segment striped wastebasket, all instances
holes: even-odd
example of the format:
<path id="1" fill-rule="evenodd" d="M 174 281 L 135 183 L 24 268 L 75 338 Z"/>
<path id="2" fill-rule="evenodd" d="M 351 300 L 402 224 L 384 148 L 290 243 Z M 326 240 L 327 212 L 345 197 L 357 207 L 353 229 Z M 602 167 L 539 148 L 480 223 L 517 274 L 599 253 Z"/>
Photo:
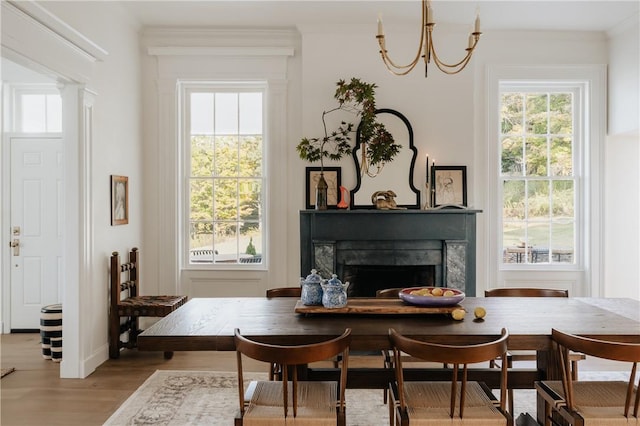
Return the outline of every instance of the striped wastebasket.
<path id="1" fill-rule="evenodd" d="M 59 363 L 62 359 L 62 304 L 53 304 L 41 308 L 40 330 L 42 346 L 42 352 L 43 358 L 52 360 Z"/>

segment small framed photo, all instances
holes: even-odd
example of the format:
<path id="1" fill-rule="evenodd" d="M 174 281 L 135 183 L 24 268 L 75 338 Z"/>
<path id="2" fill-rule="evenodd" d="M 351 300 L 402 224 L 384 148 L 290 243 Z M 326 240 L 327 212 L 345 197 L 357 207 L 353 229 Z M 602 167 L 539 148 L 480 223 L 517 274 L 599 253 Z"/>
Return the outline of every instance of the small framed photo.
<path id="1" fill-rule="evenodd" d="M 458 206 L 467 206 L 467 193 L 466 170 L 466 166 L 433 166 L 431 170 L 431 181 L 433 185 L 432 202 L 432 207 L 447 206 L 455 207 Z"/>
<path id="2" fill-rule="evenodd" d="M 337 209 L 337 205 L 339 201 L 339 188 L 341 184 L 341 167 L 324 167 L 323 174 L 328 186 L 327 197 L 327 207 L 330 209 Z M 321 167 L 306 167 L 306 209 L 315 209 L 316 195 L 316 187 L 321 171 Z"/>
<path id="3" fill-rule="evenodd" d="M 111 175 L 111 224 L 112 226 L 128 224 L 128 177 L 125 176 Z"/>

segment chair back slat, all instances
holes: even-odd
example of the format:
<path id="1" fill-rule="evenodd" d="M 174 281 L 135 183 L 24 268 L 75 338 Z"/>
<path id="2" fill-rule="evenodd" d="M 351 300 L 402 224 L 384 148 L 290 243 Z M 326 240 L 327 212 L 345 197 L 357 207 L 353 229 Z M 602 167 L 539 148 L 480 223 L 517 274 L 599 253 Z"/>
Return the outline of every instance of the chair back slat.
<path id="1" fill-rule="evenodd" d="M 266 290 L 266 298 L 285 297 L 301 297 L 301 287 L 280 287 L 278 288 L 272 288 Z"/>
<path id="2" fill-rule="evenodd" d="M 488 361 L 498 358 L 502 358 L 501 369 L 500 409 L 504 410 L 506 403 L 507 357 L 507 344 L 509 335 L 507 329 L 502 329 L 500 337 L 485 343 L 459 346 L 440 344 L 412 339 L 400 334 L 395 329 L 389 329 L 389 336 L 394 355 L 398 390 L 398 395 L 401 408 L 406 411 L 406 403 L 404 393 L 404 379 L 401 354 L 405 353 L 413 357 L 428 361 L 442 363 L 453 364 L 452 372 L 451 387 L 450 418 L 453 418 L 455 412 L 459 371 L 459 365 L 463 368 L 461 384 L 461 392 L 459 408 L 460 418 L 464 412 L 468 365 L 480 362 Z"/>

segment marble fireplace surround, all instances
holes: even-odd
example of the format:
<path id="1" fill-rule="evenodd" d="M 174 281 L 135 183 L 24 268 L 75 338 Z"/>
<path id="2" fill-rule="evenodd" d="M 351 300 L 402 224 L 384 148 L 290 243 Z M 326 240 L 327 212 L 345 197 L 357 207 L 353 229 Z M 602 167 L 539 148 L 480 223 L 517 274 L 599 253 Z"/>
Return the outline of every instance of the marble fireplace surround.
<path id="1" fill-rule="evenodd" d="M 331 273 L 336 273 L 340 279 L 344 279 L 344 274 L 359 268 L 374 268 L 382 268 L 381 276 L 396 274 L 428 274 L 435 285 L 460 289 L 470 296 L 475 296 L 476 244 L 476 215 L 481 210 L 329 210 L 325 211 L 307 210 L 300 211 L 301 276 L 306 276 L 313 267 L 324 277 L 329 277 Z M 382 283 L 357 283 L 359 295 L 373 296 L 376 289 L 395 286 Z M 369 285 L 368 290 L 360 288 Z"/>

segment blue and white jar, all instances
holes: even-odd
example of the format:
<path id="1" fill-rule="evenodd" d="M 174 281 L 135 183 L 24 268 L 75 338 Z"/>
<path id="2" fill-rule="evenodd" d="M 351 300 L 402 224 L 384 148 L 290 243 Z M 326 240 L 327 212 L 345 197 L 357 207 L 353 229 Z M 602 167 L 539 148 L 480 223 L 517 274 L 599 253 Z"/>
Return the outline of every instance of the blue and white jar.
<path id="1" fill-rule="evenodd" d="M 316 272 L 318 270 L 312 269 L 310 274 L 305 279 L 301 279 L 301 284 L 302 288 L 301 293 L 301 300 L 304 305 L 322 305 L 323 290 L 322 289 L 321 284 L 323 280 L 321 276 Z"/>
<path id="2" fill-rule="evenodd" d="M 336 274 L 332 274 L 332 278 L 321 284 L 323 292 L 322 301 L 322 305 L 326 308 L 339 308 L 347 306 L 347 293 L 346 291 L 349 285 L 349 282 L 343 283 L 338 279 Z"/>

